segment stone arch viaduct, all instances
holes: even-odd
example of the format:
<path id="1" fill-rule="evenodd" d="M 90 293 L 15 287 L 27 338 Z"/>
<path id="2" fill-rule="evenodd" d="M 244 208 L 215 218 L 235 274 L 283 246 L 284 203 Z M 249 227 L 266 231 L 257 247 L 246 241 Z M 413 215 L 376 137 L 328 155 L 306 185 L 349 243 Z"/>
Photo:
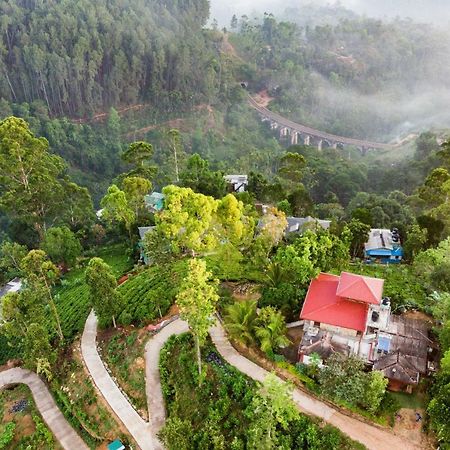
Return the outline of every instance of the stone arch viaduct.
<path id="1" fill-rule="evenodd" d="M 271 111 L 257 102 L 254 98 L 249 95 L 248 99 L 250 106 L 256 110 L 264 121 L 270 122 L 270 126 L 272 130 L 278 130 L 281 138 L 289 139 L 292 146 L 301 143 L 307 145 L 311 145 L 315 144 L 320 151 L 324 145 L 333 148 L 348 146 L 353 146 L 359 149 L 363 153 L 369 150 L 389 150 L 395 147 L 385 143 L 380 143 L 339 136 L 317 130 L 294 122 L 278 114 Z"/>

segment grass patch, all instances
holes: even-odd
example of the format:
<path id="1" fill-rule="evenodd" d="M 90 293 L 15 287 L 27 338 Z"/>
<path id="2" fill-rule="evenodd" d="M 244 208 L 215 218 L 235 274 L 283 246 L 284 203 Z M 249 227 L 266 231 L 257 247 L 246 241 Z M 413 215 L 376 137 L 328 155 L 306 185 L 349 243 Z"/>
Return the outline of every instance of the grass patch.
<path id="1" fill-rule="evenodd" d="M 426 405 L 425 406 L 425 401 L 423 397 L 416 393 L 410 394 L 405 393 L 401 392 L 390 392 L 389 395 L 396 401 L 400 408 L 417 409 L 424 409 Z"/>
<path id="2" fill-rule="evenodd" d="M 62 448 L 44 422 L 38 410 L 35 405 L 31 392 L 27 386 L 23 385 L 19 385 L 10 389 L 5 389 L 0 392 L 0 448 L 9 450 L 18 449 L 53 449 L 58 450 Z"/>
<path id="3" fill-rule="evenodd" d="M 222 252 L 220 253 L 211 255 L 203 258 L 207 265 L 207 269 L 212 272 L 213 276 L 221 280 L 232 281 L 250 281 L 259 283 L 265 281 L 265 277 L 261 270 L 248 263 L 241 261 L 237 261 L 229 260 L 233 257 L 227 259 L 227 252 Z M 229 249 L 231 253 L 233 250 Z"/>

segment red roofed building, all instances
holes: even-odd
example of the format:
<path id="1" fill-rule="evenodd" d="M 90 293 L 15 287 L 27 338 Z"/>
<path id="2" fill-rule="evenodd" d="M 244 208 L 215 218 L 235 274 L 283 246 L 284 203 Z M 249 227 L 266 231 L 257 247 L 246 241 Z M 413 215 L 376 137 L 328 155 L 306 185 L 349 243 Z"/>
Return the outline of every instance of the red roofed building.
<path id="1" fill-rule="evenodd" d="M 370 305 L 380 305 L 382 297 L 384 280 L 344 272 L 339 276 L 322 273 L 316 278 L 312 280 L 299 318 L 305 321 L 305 326 L 315 326 L 321 329 L 348 335 L 354 335 L 365 334 L 368 330 Z"/>
<path id="2" fill-rule="evenodd" d="M 319 357 L 323 364 L 335 351 L 345 355 L 357 355 L 376 370 L 381 370 L 390 381 L 389 388 L 394 390 L 405 389 L 410 392 L 413 385 L 418 383 L 420 376 L 428 372 L 428 355 L 433 343 L 428 337 L 429 325 L 404 317 L 391 315 L 390 301 L 388 297 L 382 298 L 383 292 L 384 280 L 344 272 L 339 276 L 323 273 L 311 281 L 299 318 L 304 321 L 304 332 L 298 350 L 298 360 L 305 364 L 311 364 L 313 354 Z"/>
<path id="3" fill-rule="evenodd" d="M 381 279 L 358 275 L 346 272 L 342 272 L 340 278 L 339 284 L 336 293 L 340 297 L 350 299 L 368 304 L 380 304 L 383 292 L 384 279 Z"/>

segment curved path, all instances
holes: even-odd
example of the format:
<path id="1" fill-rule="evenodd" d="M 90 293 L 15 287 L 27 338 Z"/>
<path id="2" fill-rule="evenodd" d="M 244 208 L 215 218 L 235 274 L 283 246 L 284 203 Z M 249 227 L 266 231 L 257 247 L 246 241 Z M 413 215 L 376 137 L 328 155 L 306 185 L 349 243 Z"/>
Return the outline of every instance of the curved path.
<path id="1" fill-rule="evenodd" d="M 263 117 L 277 123 L 279 125 L 293 130 L 299 133 L 309 135 L 321 139 L 333 142 L 365 148 L 384 149 L 392 149 L 395 147 L 388 144 L 357 139 L 334 135 L 305 126 L 292 121 L 279 114 L 273 112 L 258 103 L 254 98 L 249 95 L 248 97 L 250 106 L 256 110 Z"/>
<path id="2" fill-rule="evenodd" d="M 322 419 L 326 422 L 334 426 L 354 440 L 364 444 L 369 450 L 391 450 L 395 449 L 410 450 L 416 450 L 421 448 L 401 437 L 397 436 L 388 430 L 376 427 L 344 414 L 302 391 L 298 389 L 294 389 L 293 394 L 293 399 L 299 410 L 304 413 L 316 416 Z M 228 339 L 222 326 L 218 323 L 210 329 L 210 336 L 218 351 L 227 362 L 235 367 L 239 370 L 255 380 L 262 382 L 269 373 L 269 372 L 249 360 L 240 354 L 233 348 Z"/>
<path id="3" fill-rule="evenodd" d="M 157 435 L 164 423 L 166 416 L 159 372 L 159 355 L 162 348 L 171 335 L 184 333 L 189 329 L 187 323 L 179 319 L 173 321 L 147 342 L 145 349 L 146 371 L 146 390 L 150 423 L 145 422 L 136 412 L 114 382 L 104 366 L 97 351 L 96 341 L 97 323 L 95 316 L 92 311 L 86 323 L 82 339 L 82 353 L 89 370 L 95 383 L 107 401 L 142 449 L 162 450 L 163 446 L 157 439 Z M 396 435 L 389 430 L 369 424 L 347 415 L 301 390 L 295 388 L 292 395 L 295 403 L 300 411 L 309 415 L 315 416 L 334 426 L 354 440 L 364 444 L 369 450 L 390 450 L 400 448 L 404 450 L 416 450 L 423 448 Z M 269 372 L 249 360 L 237 352 L 231 345 L 221 324 L 217 322 L 210 330 L 210 336 L 219 353 L 230 364 L 253 379 L 260 382 L 264 381 Z"/>
<path id="4" fill-rule="evenodd" d="M 146 390 L 151 428 L 151 432 L 156 442 L 157 440 L 157 434 L 163 426 L 166 418 L 166 411 L 161 387 L 159 367 L 159 358 L 161 349 L 170 337 L 170 336 L 184 333 L 189 330 L 188 323 L 178 319 L 168 325 L 152 338 L 147 343 L 145 347 L 146 375 Z M 163 447 L 159 443 L 161 450 Z"/>
<path id="5" fill-rule="evenodd" d="M 25 384 L 30 388 L 36 405 L 43 419 L 57 440 L 64 449 L 69 450 L 89 450 L 89 448 L 75 431 L 69 424 L 59 409 L 44 382 L 40 379 L 38 375 L 30 371 L 19 368 L 13 368 L 0 373 L 0 390 L 10 385 L 19 384 Z"/>
<path id="6" fill-rule="evenodd" d="M 97 348 L 96 338 L 97 334 L 97 318 L 92 310 L 86 322 L 82 337 L 81 346 L 82 355 L 89 372 L 95 384 L 106 401 L 137 443 L 141 450 L 153 450 L 158 448 L 159 443 L 155 442 L 151 432 L 149 423 L 143 420 L 120 390 L 109 374 L 101 360 Z"/>

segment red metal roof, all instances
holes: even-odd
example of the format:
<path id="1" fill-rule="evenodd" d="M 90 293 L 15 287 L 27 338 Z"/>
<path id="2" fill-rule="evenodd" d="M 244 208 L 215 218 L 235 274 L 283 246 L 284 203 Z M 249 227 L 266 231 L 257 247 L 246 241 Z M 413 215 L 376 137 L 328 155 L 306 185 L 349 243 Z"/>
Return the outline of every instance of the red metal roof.
<path id="1" fill-rule="evenodd" d="M 380 304 L 383 292 L 384 279 L 382 279 L 367 277 L 346 272 L 342 272 L 336 294 L 341 297 L 363 302 L 369 304 Z"/>
<path id="2" fill-rule="evenodd" d="M 319 276 L 311 281 L 300 315 L 300 319 L 305 320 L 310 320 L 331 325 L 363 332 L 365 331 L 368 311 L 368 304 L 350 300 L 337 295 L 337 290 L 342 277 L 328 274 L 322 273 Z"/>

